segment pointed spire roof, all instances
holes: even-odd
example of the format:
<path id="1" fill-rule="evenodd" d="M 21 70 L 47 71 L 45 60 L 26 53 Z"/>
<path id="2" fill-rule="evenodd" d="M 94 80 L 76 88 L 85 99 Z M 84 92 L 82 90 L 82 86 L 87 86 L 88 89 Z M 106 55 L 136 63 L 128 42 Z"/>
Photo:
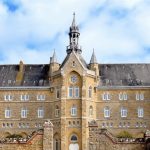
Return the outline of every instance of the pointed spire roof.
<path id="1" fill-rule="evenodd" d="M 75 17 L 75 13 L 74 11 L 73 16 L 72 27 L 75 27 L 76 26 Z"/>
<path id="2" fill-rule="evenodd" d="M 57 60 L 56 53 L 55 52 L 55 48 L 54 51 L 52 58 L 51 56 L 51 63 L 58 63 Z"/>
<path id="3" fill-rule="evenodd" d="M 94 50 L 93 48 L 93 52 L 91 57 L 90 64 L 97 63 L 97 61 Z"/>

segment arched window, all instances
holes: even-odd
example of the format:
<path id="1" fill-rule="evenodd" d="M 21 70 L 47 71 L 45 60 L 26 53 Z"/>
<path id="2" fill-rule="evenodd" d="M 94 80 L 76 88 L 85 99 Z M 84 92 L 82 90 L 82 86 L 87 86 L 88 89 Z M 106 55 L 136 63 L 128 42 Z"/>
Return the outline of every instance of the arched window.
<path id="1" fill-rule="evenodd" d="M 71 142 L 77 142 L 78 140 L 77 136 L 76 135 L 72 135 L 71 138 Z"/>
<path id="2" fill-rule="evenodd" d="M 88 94 L 89 98 L 92 98 L 92 87 L 90 86 L 88 90 Z"/>
<path id="3" fill-rule="evenodd" d="M 93 114 L 93 107 L 91 105 L 89 108 L 89 116 L 92 116 Z"/>
<path id="4" fill-rule="evenodd" d="M 55 117 L 59 117 L 59 107 L 60 106 L 56 105 L 55 110 Z"/>
<path id="5" fill-rule="evenodd" d="M 110 117 L 110 108 L 108 106 L 104 108 L 104 117 L 106 118 Z"/>
<path id="6" fill-rule="evenodd" d="M 71 108 L 71 114 L 72 116 L 76 116 L 77 114 L 77 108 L 74 104 Z"/>

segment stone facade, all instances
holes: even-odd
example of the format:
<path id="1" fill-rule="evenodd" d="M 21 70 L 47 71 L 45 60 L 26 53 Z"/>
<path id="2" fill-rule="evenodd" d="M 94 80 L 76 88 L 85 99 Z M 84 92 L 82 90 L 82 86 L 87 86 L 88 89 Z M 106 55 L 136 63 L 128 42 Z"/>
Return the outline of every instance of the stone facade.
<path id="1" fill-rule="evenodd" d="M 40 149 L 41 147 L 45 150 L 56 150 L 65 149 L 88 150 L 89 146 L 90 132 L 88 123 L 95 119 L 99 128 L 106 129 L 116 137 L 122 131 L 127 131 L 135 138 L 141 138 L 146 131 L 150 129 L 150 78 L 149 74 L 150 66 L 149 64 L 98 64 L 94 52 L 93 52 L 90 63 L 88 65 L 81 55 L 82 51 L 78 41 L 80 35 L 78 26 L 75 24 L 75 15 L 69 32 L 69 46 L 67 46 L 67 56 L 61 64 L 58 64 L 55 51 L 48 64 L 32 65 L 26 65 L 21 61 L 19 65 L 0 65 L 0 138 L 3 139 L 12 135 L 18 135 L 24 138 L 36 131 L 44 129 L 43 134 L 35 136 L 40 138 L 39 144 L 33 144 L 35 147 L 24 144 L 30 149 Z M 11 144 L 5 144 L 1 146 L 7 150 Z M 110 142 L 109 138 L 106 138 L 106 143 Z M 106 136 L 102 134 L 101 140 Z M 43 124 L 48 120 L 50 120 L 47 124 Z M 114 144 L 113 141 L 110 146 Z"/>

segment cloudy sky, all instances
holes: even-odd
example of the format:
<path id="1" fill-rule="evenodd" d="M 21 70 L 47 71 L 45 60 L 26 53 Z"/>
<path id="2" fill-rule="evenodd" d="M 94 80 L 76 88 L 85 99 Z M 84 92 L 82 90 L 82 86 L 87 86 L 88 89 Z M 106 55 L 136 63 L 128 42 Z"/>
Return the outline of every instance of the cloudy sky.
<path id="1" fill-rule="evenodd" d="M 28 64 L 49 63 L 49 59 L 55 49 L 60 64 L 66 55 L 66 46 L 69 44 L 68 31 L 72 21 L 72 17 L 73 12 L 76 12 L 76 21 L 79 26 L 81 35 L 80 36 L 80 44 L 82 47 L 83 52 L 82 54 L 88 64 L 94 47 L 99 64 L 100 63 L 150 63 L 150 0 L 0 0 L 0 64 L 12 64 L 10 63 L 18 64 L 20 60 Z"/>

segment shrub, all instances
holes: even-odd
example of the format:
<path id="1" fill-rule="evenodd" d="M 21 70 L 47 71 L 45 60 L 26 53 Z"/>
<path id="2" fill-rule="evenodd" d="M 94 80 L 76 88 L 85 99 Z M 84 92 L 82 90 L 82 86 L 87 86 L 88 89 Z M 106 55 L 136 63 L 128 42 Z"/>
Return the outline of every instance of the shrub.
<path id="1" fill-rule="evenodd" d="M 122 131 L 116 136 L 119 138 L 132 138 L 132 134 L 126 131 Z"/>
<path id="2" fill-rule="evenodd" d="M 6 137 L 7 138 L 16 138 L 19 139 L 17 138 L 22 138 L 22 136 L 18 134 L 13 134 Z"/>

